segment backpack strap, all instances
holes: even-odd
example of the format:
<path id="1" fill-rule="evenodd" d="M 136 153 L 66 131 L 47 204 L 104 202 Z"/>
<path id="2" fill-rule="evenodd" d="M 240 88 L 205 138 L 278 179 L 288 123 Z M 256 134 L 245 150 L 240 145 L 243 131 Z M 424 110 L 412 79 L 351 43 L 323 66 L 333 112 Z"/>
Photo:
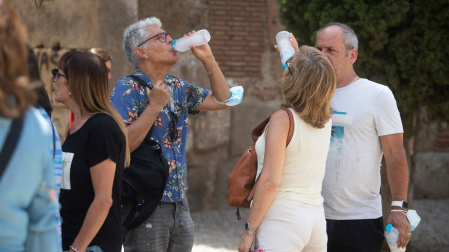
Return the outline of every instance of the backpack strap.
<path id="1" fill-rule="evenodd" d="M 128 77 L 132 78 L 134 81 L 138 82 L 141 86 L 146 87 L 148 87 L 151 91 L 152 89 L 152 87 L 146 82 L 141 78 L 139 76 L 135 75 L 129 75 Z"/>
<path id="2" fill-rule="evenodd" d="M 287 112 L 289 119 L 289 129 L 286 144 L 287 147 L 290 142 L 294 131 L 294 120 L 292 112 L 291 113 L 290 109 L 282 108 Z M 252 200 L 253 196 L 255 192 L 256 185 L 257 185 L 259 181 L 260 175 L 259 176 L 255 182 L 255 183 L 247 199 L 248 201 Z M 260 125 L 255 128 L 257 129 L 254 129 L 253 134 L 253 139 L 254 137 L 254 131 L 256 131 L 258 128 L 260 131 L 259 127 L 264 124 L 264 127 L 262 127 L 262 132 L 268 122 L 270 118 L 269 116 L 261 125 Z M 253 149 L 255 150 L 255 143 Z"/>
<path id="3" fill-rule="evenodd" d="M 129 75 L 128 77 L 132 78 L 132 79 L 140 84 L 143 88 L 148 87 L 151 91 L 152 89 L 152 87 L 141 78 L 139 76 L 135 75 Z M 144 140 L 145 141 L 154 141 L 152 140 L 151 139 L 151 135 L 154 127 L 152 126 L 148 133 L 147 134 Z"/>
<path id="4" fill-rule="evenodd" d="M 12 121 L 10 129 L 0 153 L 0 177 L 2 176 L 11 158 L 20 137 L 20 135 L 23 125 L 23 117 L 18 117 L 20 118 L 17 118 Z"/>

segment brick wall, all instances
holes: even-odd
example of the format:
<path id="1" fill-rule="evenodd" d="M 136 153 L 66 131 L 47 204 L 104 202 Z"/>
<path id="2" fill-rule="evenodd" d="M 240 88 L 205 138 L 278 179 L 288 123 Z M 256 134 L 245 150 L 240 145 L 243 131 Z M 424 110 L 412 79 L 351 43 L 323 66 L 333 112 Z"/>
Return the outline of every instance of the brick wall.
<path id="1" fill-rule="evenodd" d="M 437 134 L 437 137 L 436 137 L 434 149 L 439 152 L 449 151 L 449 129 L 440 129 Z"/>
<path id="2" fill-rule="evenodd" d="M 209 29 L 212 38 L 210 45 L 219 64 L 225 76 L 230 77 L 254 77 L 259 78 L 261 74 L 261 70 L 262 54 L 264 50 L 266 26 L 266 0 L 253 0 L 249 1 L 233 0 L 210 0 L 209 3 Z"/>

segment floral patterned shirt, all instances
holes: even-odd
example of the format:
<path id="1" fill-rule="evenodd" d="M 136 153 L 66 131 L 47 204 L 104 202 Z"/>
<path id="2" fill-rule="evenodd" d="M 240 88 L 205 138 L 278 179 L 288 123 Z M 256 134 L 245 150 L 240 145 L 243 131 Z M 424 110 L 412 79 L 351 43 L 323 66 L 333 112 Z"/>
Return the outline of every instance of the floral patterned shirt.
<path id="1" fill-rule="evenodd" d="M 177 202 L 182 201 L 188 188 L 187 185 L 187 166 L 186 153 L 185 149 L 186 145 L 188 124 L 188 114 L 196 114 L 200 112 L 195 110 L 205 99 L 210 91 L 206 89 L 193 85 L 184 80 L 168 74 L 165 78 L 166 84 L 169 87 L 171 95 L 170 102 L 161 110 L 154 123 L 151 138 L 161 145 L 163 156 L 168 160 L 169 168 L 169 177 L 163 194 L 162 201 L 167 202 Z M 111 102 L 123 119 L 126 124 L 130 124 L 138 118 L 149 103 L 145 89 L 130 77 L 126 77 L 117 81 L 112 91 L 111 98 Z M 152 87 L 153 83 L 149 79 L 141 70 L 136 69 L 133 74 L 140 77 Z M 169 128 L 171 123 L 176 123 L 175 125 L 178 135 L 175 142 Z M 177 123 L 173 118 L 178 117 Z"/>

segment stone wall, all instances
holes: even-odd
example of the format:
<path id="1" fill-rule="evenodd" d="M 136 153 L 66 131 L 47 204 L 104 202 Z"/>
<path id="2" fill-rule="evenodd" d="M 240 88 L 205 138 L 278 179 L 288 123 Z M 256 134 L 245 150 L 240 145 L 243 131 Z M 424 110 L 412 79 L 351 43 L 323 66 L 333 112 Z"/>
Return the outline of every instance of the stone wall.
<path id="1" fill-rule="evenodd" d="M 448 125 L 443 125 L 425 124 L 425 126 L 417 137 L 417 155 L 416 170 L 413 178 L 415 183 L 414 190 L 415 198 L 444 199 L 449 198 L 449 129 Z"/>
<path id="2" fill-rule="evenodd" d="M 137 1 L 123 0 L 91 0 L 69 1 L 56 0 L 43 3 L 39 9 L 32 0 L 12 0 L 28 32 L 28 45 L 33 48 L 39 62 L 41 77 L 45 84 L 53 106 L 53 117 L 62 141 L 64 140 L 69 118 L 69 111 L 65 106 L 54 101 L 52 93 L 53 89 L 51 81 L 51 69 L 56 68 L 60 56 L 70 49 L 87 50 L 93 47 L 100 47 L 109 51 L 113 58 L 111 88 L 114 81 L 126 75 L 132 71 L 132 65 L 126 61 L 122 50 L 123 32 L 126 26 L 136 21 L 138 5 Z"/>

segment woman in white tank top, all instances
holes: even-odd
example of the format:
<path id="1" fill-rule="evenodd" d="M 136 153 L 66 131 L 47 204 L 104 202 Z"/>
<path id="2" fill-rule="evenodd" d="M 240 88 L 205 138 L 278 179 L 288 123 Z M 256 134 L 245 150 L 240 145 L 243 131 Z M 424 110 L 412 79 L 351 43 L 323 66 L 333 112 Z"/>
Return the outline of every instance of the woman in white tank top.
<path id="1" fill-rule="evenodd" d="M 294 123 L 292 139 L 286 148 L 287 137 L 289 130 L 289 118 L 287 112 L 281 109 L 273 114 L 265 131 L 256 143 L 256 150 L 258 161 L 258 171 L 260 177 L 239 247 L 239 252 L 248 252 L 254 241 L 256 250 L 262 250 L 266 252 L 277 251 L 326 251 L 327 237 L 321 190 L 331 133 L 331 119 L 332 112 L 330 104 L 336 88 L 336 79 L 334 71 L 330 62 L 322 53 L 313 47 L 305 46 L 298 47 L 296 40 L 290 35 L 291 40 L 296 52 L 284 72 L 284 76 L 281 82 L 284 99 L 282 106 L 292 111 Z"/>

